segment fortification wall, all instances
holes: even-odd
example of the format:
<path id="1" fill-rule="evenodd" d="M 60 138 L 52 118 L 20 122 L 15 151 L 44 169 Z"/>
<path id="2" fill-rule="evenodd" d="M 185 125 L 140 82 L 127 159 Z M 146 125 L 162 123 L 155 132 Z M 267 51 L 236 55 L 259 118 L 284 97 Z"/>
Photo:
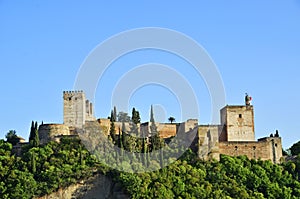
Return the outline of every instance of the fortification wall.
<path id="1" fill-rule="evenodd" d="M 177 129 L 176 124 L 162 123 L 158 123 L 156 124 L 157 128 L 157 129 L 161 138 L 168 138 L 176 135 L 176 131 Z"/>
<path id="2" fill-rule="evenodd" d="M 181 124 L 183 124 L 185 129 L 184 128 L 184 132 L 188 132 L 192 130 L 196 127 L 198 126 L 198 119 L 189 119 L 185 122 Z"/>
<path id="3" fill-rule="evenodd" d="M 282 156 L 282 149 L 281 138 L 277 137 L 279 138 L 265 138 L 259 139 L 259 141 L 248 141 L 224 142 L 220 142 L 219 145 L 219 150 L 220 154 L 230 155 L 231 156 L 235 156 L 246 155 L 249 159 L 253 159 L 270 160 L 274 163 L 279 163 Z"/>
<path id="4" fill-rule="evenodd" d="M 220 126 L 218 125 L 200 125 L 198 128 L 198 157 L 201 159 L 205 160 L 214 159 L 219 160 L 219 130 Z"/>
<path id="5" fill-rule="evenodd" d="M 92 103 L 88 100 L 86 100 L 85 105 L 86 103 L 85 112 L 86 110 L 86 115 L 85 117 L 86 121 L 95 121 L 96 119 L 94 116 L 94 108 Z"/>
<path id="6" fill-rule="evenodd" d="M 45 144 L 51 141 L 58 141 L 57 138 L 58 137 L 60 137 L 64 135 L 71 135 L 70 130 L 68 126 L 63 124 L 42 124 L 44 125 L 40 125 L 38 130 L 40 142 L 41 144 Z"/>
<path id="7" fill-rule="evenodd" d="M 156 122 L 155 124 L 157 128 L 157 132 L 158 131 L 161 138 L 169 138 L 171 137 L 176 136 L 177 132 L 177 124 L 173 123 L 174 124 L 168 123 L 158 123 Z M 150 127 L 151 123 L 149 122 L 144 123 L 140 124 L 139 128 L 140 130 L 141 131 L 150 133 Z"/>
<path id="8" fill-rule="evenodd" d="M 100 118 L 102 119 L 98 119 L 98 121 L 103 130 L 105 135 L 109 135 L 110 127 L 110 119 Z M 123 126 L 122 122 L 114 122 L 115 127 L 115 131 L 118 136 L 120 130 L 121 132 L 122 130 L 122 124 Z M 126 132 L 130 131 L 130 124 L 129 122 L 124 122 Z M 138 124 L 138 129 L 140 128 L 140 124 Z"/>

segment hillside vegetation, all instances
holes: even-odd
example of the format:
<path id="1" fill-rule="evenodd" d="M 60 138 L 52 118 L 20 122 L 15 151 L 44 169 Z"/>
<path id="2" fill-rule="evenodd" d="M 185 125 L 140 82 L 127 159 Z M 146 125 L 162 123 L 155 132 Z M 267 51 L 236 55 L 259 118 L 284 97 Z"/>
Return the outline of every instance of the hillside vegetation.
<path id="1" fill-rule="evenodd" d="M 296 163 L 288 162 L 281 165 L 272 164 L 270 161 L 250 160 L 245 156 L 233 157 L 221 155 L 220 162 L 204 162 L 196 159 L 194 154 L 189 150 L 181 159 L 170 165 L 160 170 L 154 172 L 137 174 L 124 173 L 120 173 L 118 178 L 123 184 L 126 190 L 131 194 L 132 198 L 300 198 L 300 184 L 298 180 L 298 174 L 300 163 L 298 156 Z"/>
<path id="2" fill-rule="evenodd" d="M 133 198 L 300 198 L 300 185 L 299 181 L 300 161 L 300 156 L 295 159 L 294 162 L 287 162 L 280 165 L 274 165 L 270 161 L 250 160 L 246 156 L 237 157 L 221 156 L 220 162 L 213 161 L 209 162 L 204 162 L 196 158 L 196 156 L 190 149 L 178 160 L 164 168 L 153 172 L 136 174 L 132 173 L 119 172 L 108 168 L 102 165 L 80 144 L 80 140 L 75 139 L 63 138 L 60 143 L 51 142 L 46 145 L 34 147 L 29 145 L 23 149 L 23 153 L 22 157 L 17 157 L 11 153 L 12 145 L 4 140 L 0 140 L 0 198 L 30 198 L 50 193 L 58 189 L 75 183 L 96 173 L 101 173 L 109 176 L 123 185 L 125 191 Z M 159 164 L 158 161 L 150 164 Z"/>

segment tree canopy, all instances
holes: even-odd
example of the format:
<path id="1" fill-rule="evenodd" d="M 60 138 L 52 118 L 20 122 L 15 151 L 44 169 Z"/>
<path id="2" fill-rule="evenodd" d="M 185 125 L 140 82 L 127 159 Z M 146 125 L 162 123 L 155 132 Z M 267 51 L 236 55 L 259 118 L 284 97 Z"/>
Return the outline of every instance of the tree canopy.
<path id="1" fill-rule="evenodd" d="M 175 120 L 175 118 L 171 116 L 172 117 L 170 117 L 167 119 L 171 122 L 169 123 L 173 123 Z"/>
<path id="2" fill-rule="evenodd" d="M 6 136 L 7 142 L 8 142 L 12 144 L 12 145 L 16 145 L 19 141 L 19 139 L 17 135 L 15 130 L 11 130 L 6 134 L 5 138 Z"/>
<path id="3" fill-rule="evenodd" d="M 300 154 L 300 141 L 296 142 L 298 143 L 293 144 L 291 148 L 290 149 L 292 155 L 296 155 Z"/>

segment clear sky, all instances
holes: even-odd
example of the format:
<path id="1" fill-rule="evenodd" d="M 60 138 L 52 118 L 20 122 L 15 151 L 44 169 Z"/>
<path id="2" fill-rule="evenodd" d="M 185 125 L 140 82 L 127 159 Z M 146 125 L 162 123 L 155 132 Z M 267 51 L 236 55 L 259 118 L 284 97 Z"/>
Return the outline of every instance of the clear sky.
<path id="1" fill-rule="evenodd" d="M 112 36 L 126 30 L 145 27 L 160 27 L 176 30 L 192 38 L 204 47 L 215 63 L 222 77 L 226 93 L 226 104 L 243 104 L 245 91 L 252 96 L 255 109 L 255 122 L 256 138 L 267 136 L 277 128 L 283 139 L 284 148 L 287 148 L 300 139 L 300 124 L 299 119 L 300 105 L 297 101 L 300 97 L 299 87 L 300 57 L 300 0 L 238 1 L 183 1 L 179 3 L 175 1 L 112 1 L 105 3 L 98 1 L 86 1 L 81 3 L 74 1 L 20 1 L 0 0 L 0 86 L 1 90 L 0 107 L 0 135 L 2 139 L 10 129 L 15 129 L 18 135 L 28 138 L 31 120 L 47 123 L 63 123 L 62 90 L 73 90 L 74 81 L 82 63 L 88 54 L 100 43 Z M 171 54 L 154 50 L 146 50 L 129 54 L 117 60 L 99 83 L 95 99 L 97 117 L 108 117 L 111 108 L 109 94 L 120 77 L 129 70 L 139 65 L 153 62 L 167 65 L 185 76 L 196 91 L 200 110 L 200 123 L 210 123 L 210 103 L 209 94 L 202 79 L 194 75 L 193 70 L 186 69 L 184 61 Z M 148 85 L 137 90 L 130 98 L 130 107 L 135 106 L 141 113 L 142 121 L 148 120 L 150 104 L 155 104 L 156 119 L 163 122 L 170 116 L 174 116 L 177 121 L 188 119 L 180 116 L 178 101 L 170 91 L 157 85 Z"/>

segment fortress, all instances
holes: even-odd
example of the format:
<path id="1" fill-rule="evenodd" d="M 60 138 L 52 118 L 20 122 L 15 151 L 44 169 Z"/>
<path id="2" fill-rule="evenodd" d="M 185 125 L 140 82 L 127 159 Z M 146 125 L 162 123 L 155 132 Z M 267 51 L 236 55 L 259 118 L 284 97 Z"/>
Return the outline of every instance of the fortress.
<path id="1" fill-rule="evenodd" d="M 187 136 L 193 132 L 197 135 L 194 144 L 198 152 L 198 157 L 204 160 L 214 159 L 219 160 L 220 153 L 232 156 L 245 155 L 250 159 L 270 160 L 274 163 L 280 163 L 282 156 L 282 146 L 281 139 L 277 133 L 273 136 L 255 140 L 254 115 L 254 109 L 250 102 L 248 94 L 245 98 L 245 105 L 228 105 L 220 110 L 220 115 L 221 123 L 218 125 L 199 125 L 197 119 L 190 119 L 182 123 L 155 123 L 162 138 L 170 138 L 184 132 Z M 109 134 L 110 124 L 110 119 L 96 119 L 94 113 L 93 104 L 87 100 L 83 91 L 63 91 L 64 124 L 43 124 L 39 126 L 39 131 L 40 143 L 44 144 L 50 141 L 59 141 L 62 136 L 72 136 L 76 137 L 83 129 L 89 129 L 93 128 L 100 129 L 107 135 Z M 150 122 L 139 124 L 140 131 L 149 129 Z M 122 127 L 122 122 L 115 122 L 116 133 Z M 126 130 L 129 130 L 129 123 L 125 123 Z"/>

